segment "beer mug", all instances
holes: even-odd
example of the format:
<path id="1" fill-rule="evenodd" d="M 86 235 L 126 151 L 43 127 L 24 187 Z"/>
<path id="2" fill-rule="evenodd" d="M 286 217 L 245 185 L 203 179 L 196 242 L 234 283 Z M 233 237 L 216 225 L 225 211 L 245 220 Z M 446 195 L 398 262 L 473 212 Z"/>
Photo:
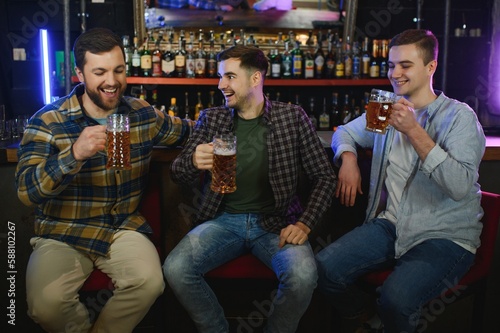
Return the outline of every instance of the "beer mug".
<path id="1" fill-rule="evenodd" d="M 122 114 L 113 114 L 107 117 L 107 139 L 106 143 L 107 147 L 107 162 L 106 167 L 107 169 L 122 170 L 126 170 L 131 169 L 130 150 L 130 137 L 129 116 Z"/>
<path id="2" fill-rule="evenodd" d="M 385 134 L 388 124 L 388 120 L 392 110 L 392 105 L 397 101 L 398 97 L 395 93 L 378 89 L 372 89 L 366 113 L 366 130 L 374 132 L 381 134 Z"/>
<path id="3" fill-rule="evenodd" d="M 213 142 L 214 153 L 213 158 L 212 177 L 211 188 L 214 192 L 223 193 L 233 193 L 236 189 L 236 135 L 231 134 L 214 135 Z"/>

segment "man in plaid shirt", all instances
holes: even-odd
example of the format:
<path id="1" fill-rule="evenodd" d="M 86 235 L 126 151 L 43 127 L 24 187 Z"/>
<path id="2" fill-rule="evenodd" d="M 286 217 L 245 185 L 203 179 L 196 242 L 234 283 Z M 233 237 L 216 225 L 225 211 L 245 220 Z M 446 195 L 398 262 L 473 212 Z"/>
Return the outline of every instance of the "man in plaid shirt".
<path id="1" fill-rule="evenodd" d="M 201 112 L 190 141 L 172 165 L 172 175 L 175 181 L 187 184 L 191 184 L 200 178 L 201 173 L 207 181 L 203 198 L 195 222 L 200 224 L 189 232 L 169 255 L 163 266 L 164 273 L 171 288 L 197 325 L 199 332 L 228 332 L 228 326 L 222 308 L 202 276 L 207 272 L 245 253 L 252 253 L 273 270 L 280 281 L 279 288 L 270 310 L 265 332 L 295 332 L 299 321 L 309 304 L 317 279 L 316 266 L 312 249 L 308 241 L 308 234 L 331 204 L 336 178 L 331 165 L 308 116 L 300 106 L 271 101 L 264 96 L 263 85 L 268 63 L 266 56 L 256 47 L 237 45 L 218 54 L 220 82 L 218 87 L 225 97 L 226 105 L 207 109 Z M 212 139 L 214 134 L 234 133 L 237 138 L 237 156 L 236 191 L 229 194 L 214 193 L 209 187 L 213 155 Z M 297 195 L 300 173 L 305 175 L 311 186 L 311 191 L 303 207 Z"/>
<path id="2" fill-rule="evenodd" d="M 81 82 L 69 95 L 42 108 L 30 120 L 18 150 L 19 162 L 15 173 L 19 199 L 28 206 L 36 205 L 35 236 L 31 241 L 33 249 L 28 265 L 26 286 L 29 315 L 48 332 L 132 332 L 164 288 L 164 284 L 159 257 L 156 249 L 147 236 L 153 231 L 137 209 L 144 190 L 154 144 L 176 146 L 184 143 L 190 132 L 190 124 L 178 118 L 171 117 L 156 110 L 143 100 L 123 96 L 126 88 L 125 61 L 121 38 L 107 29 L 92 29 L 81 35 L 75 42 L 74 49 L 77 75 Z M 106 117 L 113 113 L 129 114 L 132 170 L 106 170 Z M 114 284 L 113 295 L 102 309 L 92 328 L 87 309 L 78 299 L 78 291 L 96 266 L 110 277 Z"/>

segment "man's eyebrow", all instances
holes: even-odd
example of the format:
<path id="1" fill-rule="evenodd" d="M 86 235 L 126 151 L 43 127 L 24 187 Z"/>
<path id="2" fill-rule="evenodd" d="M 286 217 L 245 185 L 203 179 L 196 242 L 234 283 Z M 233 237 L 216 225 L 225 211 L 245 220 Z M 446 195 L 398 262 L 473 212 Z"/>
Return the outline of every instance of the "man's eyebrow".
<path id="1" fill-rule="evenodd" d="M 390 61 L 389 62 L 389 63 L 394 64 L 394 63 L 403 64 L 411 64 L 415 63 L 409 60 L 403 60 L 398 62 Z"/>

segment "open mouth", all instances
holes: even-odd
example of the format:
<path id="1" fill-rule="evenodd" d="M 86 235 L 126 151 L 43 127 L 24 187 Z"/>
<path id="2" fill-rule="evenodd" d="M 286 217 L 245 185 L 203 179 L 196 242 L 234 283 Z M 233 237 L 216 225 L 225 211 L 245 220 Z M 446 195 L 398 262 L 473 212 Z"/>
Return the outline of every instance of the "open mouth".
<path id="1" fill-rule="evenodd" d="M 111 88 L 104 89 L 106 88 L 102 88 L 101 91 L 102 92 L 108 97 L 115 97 L 117 93 L 118 89 L 117 88 L 109 89 Z"/>

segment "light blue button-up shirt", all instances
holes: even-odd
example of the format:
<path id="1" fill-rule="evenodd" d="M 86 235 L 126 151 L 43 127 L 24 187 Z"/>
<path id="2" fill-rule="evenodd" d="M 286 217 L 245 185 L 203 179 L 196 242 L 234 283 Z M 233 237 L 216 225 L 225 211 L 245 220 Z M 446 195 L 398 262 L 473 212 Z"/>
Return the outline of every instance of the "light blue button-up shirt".
<path id="1" fill-rule="evenodd" d="M 448 239 L 475 249 L 481 244 L 479 238 L 482 227 L 480 220 L 483 214 L 480 204 L 480 186 L 478 182 L 478 170 L 485 148 L 485 136 L 475 113 L 468 105 L 449 98 L 439 91 L 439 97 L 426 108 L 428 113 L 424 128 L 436 144 L 423 163 L 414 151 L 411 158 L 411 172 L 406 182 L 397 211 L 397 240 L 395 245 L 396 259 L 414 246 L 426 240 L 435 238 Z M 334 152 L 334 163 L 339 166 L 341 162 L 340 155 L 346 151 L 356 153 L 357 147 L 373 149 L 366 221 L 376 217 L 386 174 L 387 164 L 395 129 L 390 127 L 385 136 L 364 130 L 366 122 L 366 117 L 362 116 L 344 126 L 340 126 L 332 137 L 332 148 Z"/>

